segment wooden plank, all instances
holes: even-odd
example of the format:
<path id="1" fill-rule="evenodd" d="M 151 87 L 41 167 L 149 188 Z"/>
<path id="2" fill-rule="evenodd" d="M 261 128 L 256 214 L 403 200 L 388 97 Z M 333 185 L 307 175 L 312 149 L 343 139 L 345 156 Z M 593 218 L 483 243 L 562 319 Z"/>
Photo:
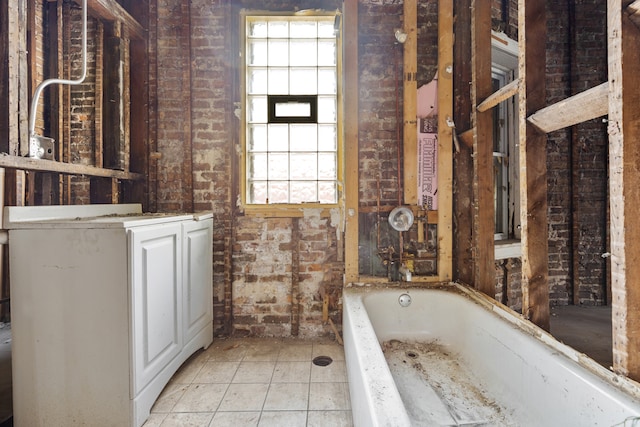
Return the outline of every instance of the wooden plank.
<path id="1" fill-rule="evenodd" d="M 88 13 L 89 15 L 111 22 L 120 22 L 129 30 L 132 38 L 143 40 L 146 38 L 144 28 L 115 0 L 87 0 Z M 77 4 L 81 5 L 83 1 L 79 0 L 74 0 Z"/>
<path id="2" fill-rule="evenodd" d="M 495 293 L 494 243 L 495 225 L 493 158 L 493 112 L 489 110 L 480 111 L 475 108 L 472 112 L 474 156 L 473 164 L 474 172 L 474 213 L 475 219 L 473 229 L 474 279 L 473 287 L 494 298 Z M 477 105 L 479 100 L 488 98 L 493 92 L 491 68 L 491 0 L 472 0 L 472 73 L 471 96 L 473 105 Z"/>
<path id="3" fill-rule="evenodd" d="M 609 94 L 609 182 L 610 212 L 612 319 L 613 341 L 613 370 L 617 373 L 628 376 L 636 381 L 640 380 L 640 292 L 637 282 L 640 272 L 640 229 L 637 225 L 637 217 L 640 210 L 640 174 L 636 160 L 640 157 L 640 146 L 637 142 L 640 137 L 640 70 L 640 31 L 623 12 L 623 0 L 608 0 L 608 68 Z"/>
<path id="4" fill-rule="evenodd" d="M 548 244 L 547 213 L 546 136 L 525 119 L 533 112 L 543 107 L 546 100 L 545 83 L 546 32 L 545 0 L 520 0 L 518 9 L 519 37 L 519 75 L 520 81 L 519 106 L 519 154 L 521 215 L 522 271 L 522 308 L 524 316 L 545 330 L 549 330 Z"/>
<path id="5" fill-rule="evenodd" d="M 191 66 L 182 67 L 182 103 L 184 111 L 182 132 L 184 136 L 183 147 L 184 157 L 182 167 L 182 190 L 184 195 L 183 208 L 187 211 L 193 210 L 194 199 L 193 190 L 193 156 L 192 131 L 192 111 L 191 92 L 192 88 L 191 75 Z M 191 10 L 190 6 L 191 0 L 181 0 L 181 24 L 180 22 L 181 33 L 180 41 L 182 54 L 185 56 L 182 59 L 184 64 L 191 64 Z"/>
<path id="6" fill-rule="evenodd" d="M 449 0 L 439 0 L 438 5 L 438 110 L 438 221 L 437 229 L 438 243 L 438 277 L 440 281 L 448 281 L 453 279 L 453 140 L 453 128 L 449 126 L 453 116 L 453 45 L 454 41 L 453 26 L 453 3 Z"/>
<path id="7" fill-rule="evenodd" d="M 18 156 L 0 155 L 0 167 L 29 171 L 40 171 L 61 173 L 67 175 L 82 175 L 115 178 L 125 180 L 140 180 L 144 179 L 144 175 L 137 173 L 127 172 L 109 169 L 100 168 L 93 166 L 72 163 L 68 163 Z"/>
<path id="8" fill-rule="evenodd" d="M 625 12 L 628 16 L 631 21 L 637 26 L 640 27 L 640 0 L 636 0 L 630 4 L 626 7 Z"/>
<path id="9" fill-rule="evenodd" d="M 344 125 L 345 175 L 345 243 L 345 283 L 358 281 L 358 227 L 359 160 L 358 147 L 359 142 L 358 123 L 359 112 L 358 95 L 359 78 L 358 69 L 358 0 L 345 0 L 342 26 L 344 51 L 343 56 L 344 85 L 343 89 L 344 97 Z"/>
<path id="10" fill-rule="evenodd" d="M 456 107 L 454 111 L 454 120 L 457 131 L 469 130 L 458 134 L 458 139 L 463 142 L 460 147 L 460 152 L 454 156 L 454 166 L 455 174 L 453 198 L 455 228 L 453 241 L 454 279 L 470 285 L 474 283 L 474 274 L 472 254 L 472 234 L 473 212 L 472 208 L 473 190 L 473 159 L 472 155 L 473 139 L 473 130 L 471 130 L 471 114 L 472 108 L 469 83 L 472 77 L 471 58 L 471 0 L 457 0 L 453 3 L 455 16 L 454 23 L 455 42 L 453 47 L 454 51 L 454 103 Z"/>
<path id="11" fill-rule="evenodd" d="M 0 82 L 4 82 L 0 86 L 0 111 L 6 111 L 8 114 L 0 114 L 0 152 L 8 152 L 9 148 L 9 121 L 11 116 L 10 111 L 10 93 L 9 91 L 11 83 L 9 76 L 9 61 L 8 57 L 9 53 L 10 33 L 8 16 L 9 10 L 8 2 L 0 2 Z"/>
<path id="12" fill-rule="evenodd" d="M 609 93 L 608 86 L 608 81 L 599 85 L 539 110 L 529 116 L 527 120 L 538 128 L 541 132 L 548 133 L 560 129 L 578 124 L 588 120 L 603 116 L 608 114 L 608 97 Z"/>
<path id="13" fill-rule="evenodd" d="M 418 204 L 417 165 L 417 0 L 404 0 L 403 6 L 404 20 L 404 32 L 408 35 L 404 44 L 404 55 L 403 102 L 403 137 L 404 181 L 403 185 L 404 191 L 404 204 L 413 205 Z"/>
<path id="14" fill-rule="evenodd" d="M 477 106 L 477 112 L 483 112 L 488 111 L 502 102 L 510 98 L 518 93 L 518 84 L 520 80 L 516 79 L 501 88 L 486 98 Z"/>
<path id="15" fill-rule="evenodd" d="M 105 90 L 104 81 L 104 73 L 105 45 L 104 40 L 105 36 L 104 25 L 100 20 L 97 23 L 95 38 L 96 38 L 95 59 L 96 66 L 95 73 L 95 122 L 94 165 L 97 167 L 104 167 L 104 130 L 104 116 L 105 112 L 103 95 Z"/>
<path id="16" fill-rule="evenodd" d="M 125 148 L 124 103 L 124 91 L 123 76 L 125 57 L 125 43 L 122 37 L 122 29 L 120 23 L 115 22 L 105 35 L 103 82 L 105 95 L 103 101 L 103 158 L 104 166 L 113 169 L 125 170 L 124 158 Z"/>

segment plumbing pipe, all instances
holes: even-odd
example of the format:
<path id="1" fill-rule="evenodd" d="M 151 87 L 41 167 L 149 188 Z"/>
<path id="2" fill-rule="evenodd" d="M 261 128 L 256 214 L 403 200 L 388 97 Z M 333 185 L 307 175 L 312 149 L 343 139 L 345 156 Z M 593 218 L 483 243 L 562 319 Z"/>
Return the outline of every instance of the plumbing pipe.
<path id="1" fill-rule="evenodd" d="M 52 84 L 80 85 L 85 80 L 87 73 L 87 0 L 82 0 L 82 65 L 82 70 L 81 75 L 78 79 L 74 80 L 54 78 L 45 80 L 39 84 L 34 93 L 30 110 L 29 121 L 29 128 L 30 144 L 31 146 L 31 138 L 36 138 L 35 129 L 35 121 L 37 112 L 37 108 L 40 96 L 43 90 L 48 86 Z M 31 150 L 30 146 L 30 154 L 32 154 Z"/>

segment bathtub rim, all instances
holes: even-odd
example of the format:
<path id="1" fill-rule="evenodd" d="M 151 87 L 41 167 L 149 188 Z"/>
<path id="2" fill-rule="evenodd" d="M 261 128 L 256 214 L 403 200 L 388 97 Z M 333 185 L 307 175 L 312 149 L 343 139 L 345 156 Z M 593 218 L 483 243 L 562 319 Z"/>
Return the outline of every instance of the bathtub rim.
<path id="1" fill-rule="evenodd" d="M 343 297 L 362 299 L 366 294 L 377 291 L 388 292 L 403 290 L 414 290 L 418 291 L 439 290 L 455 293 L 465 296 L 524 332 L 548 347 L 561 354 L 589 371 L 601 379 L 635 399 L 640 400 L 640 384 L 629 377 L 614 372 L 598 363 L 587 355 L 559 341 L 555 337 L 526 318 L 522 315 L 490 297 L 463 283 L 455 282 L 434 282 L 430 283 L 402 282 L 375 283 L 359 282 L 353 282 L 346 285 L 343 290 Z"/>

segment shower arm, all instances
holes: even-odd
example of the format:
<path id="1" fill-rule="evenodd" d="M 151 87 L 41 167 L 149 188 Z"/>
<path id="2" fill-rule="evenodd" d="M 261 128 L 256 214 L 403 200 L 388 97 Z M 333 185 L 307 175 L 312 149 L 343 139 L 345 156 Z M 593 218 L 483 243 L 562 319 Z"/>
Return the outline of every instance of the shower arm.
<path id="1" fill-rule="evenodd" d="M 39 99 L 43 90 L 48 86 L 54 84 L 79 85 L 85 80 L 87 73 L 87 0 L 82 0 L 82 69 L 81 76 L 77 79 L 74 80 L 54 78 L 45 80 L 38 85 L 33 95 L 29 118 L 29 134 L 30 138 L 36 137 L 35 130 L 35 123 Z"/>

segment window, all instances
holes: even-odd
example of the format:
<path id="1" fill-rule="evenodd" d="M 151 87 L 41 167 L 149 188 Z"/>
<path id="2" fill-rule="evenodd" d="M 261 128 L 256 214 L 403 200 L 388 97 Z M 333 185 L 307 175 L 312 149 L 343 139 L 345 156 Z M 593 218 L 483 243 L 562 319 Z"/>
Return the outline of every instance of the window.
<path id="1" fill-rule="evenodd" d="M 331 15 L 265 16 L 245 15 L 244 20 L 244 43 L 243 156 L 244 174 L 242 196 L 245 205 L 269 205 L 273 204 L 296 205 L 303 203 L 329 205 L 338 203 L 340 172 L 340 129 L 338 40 L 334 28 L 335 16 Z"/>
<path id="2" fill-rule="evenodd" d="M 518 129 L 517 124 L 518 116 L 517 95 L 502 102 L 493 109 L 493 136 L 494 146 L 493 150 L 495 229 L 495 240 L 520 239 L 520 225 L 518 163 Z M 492 43 L 492 78 L 494 92 L 517 78 L 518 58 L 517 43 L 509 39 L 503 34 L 493 32 Z"/>

